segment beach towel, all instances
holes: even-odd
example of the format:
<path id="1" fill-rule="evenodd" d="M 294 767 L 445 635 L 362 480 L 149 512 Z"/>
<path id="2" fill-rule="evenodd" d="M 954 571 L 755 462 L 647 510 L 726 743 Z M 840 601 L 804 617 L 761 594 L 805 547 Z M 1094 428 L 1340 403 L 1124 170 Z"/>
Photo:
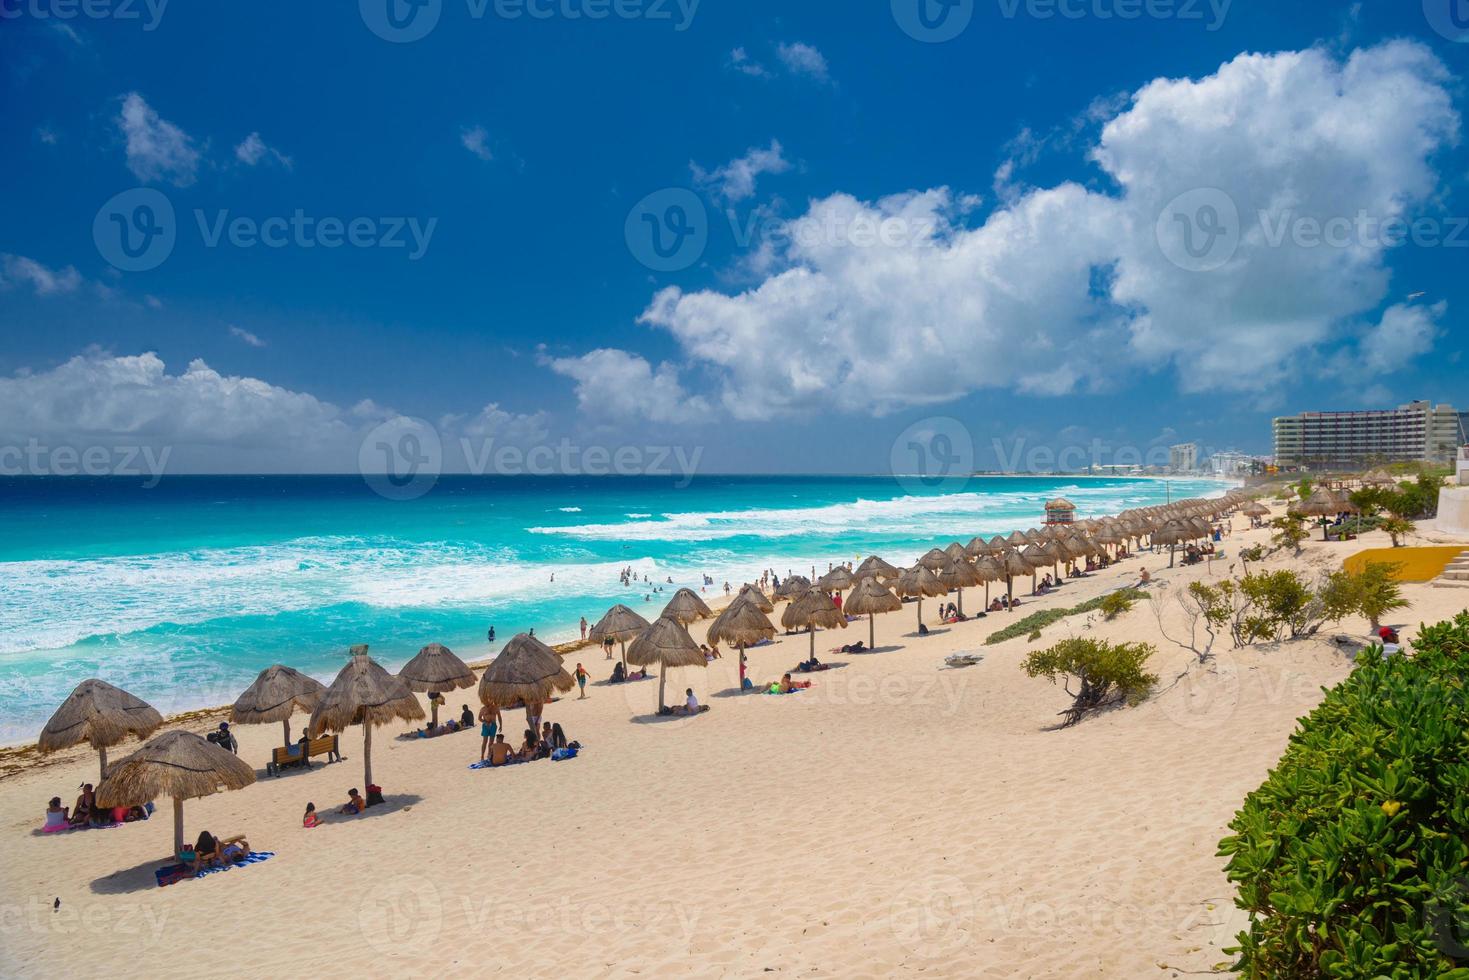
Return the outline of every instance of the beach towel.
<path id="1" fill-rule="evenodd" d="M 196 872 L 189 865 L 175 864 L 156 869 L 155 876 L 158 887 L 163 887 L 190 878 L 201 878 L 207 875 L 238 868 L 262 862 L 274 856 L 274 852 L 257 852 L 253 851 L 238 861 L 226 863 L 220 866 L 206 868 Z"/>
<path id="2" fill-rule="evenodd" d="M 503 768 L 524 763 L 528 760 L 511 759 L 499 766 L 493 766 L 489 760 L 484 760 L 468 766 L 467 768 L 471 770 L 479 770 L 495 768 Z"/>
<path id="3" fill-rule="evenodd" d="M 550 757 L 552 761 L 560 761 L 577 758 L 579 749 L 568 747 L 554 750 Z"/>

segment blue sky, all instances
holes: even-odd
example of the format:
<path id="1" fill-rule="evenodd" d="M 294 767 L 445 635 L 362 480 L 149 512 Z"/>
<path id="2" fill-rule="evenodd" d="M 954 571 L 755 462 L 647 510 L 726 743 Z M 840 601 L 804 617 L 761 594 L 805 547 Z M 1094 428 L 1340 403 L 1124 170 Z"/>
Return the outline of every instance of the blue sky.
<path id="1" fill-rule="evenodd" d="M 699 445 L 706 471 L 883 471 L 902 433 L 964 428 L 980 468 L 1034 446 L 1147 447 L 1179 440 L 1268 452 L 1269 416 L 1286 411 L 1379 406 L 1421 397 L 1469 406 L 1464 364 L 1469 200 L 1461 127 L 1468 48 L 1445 0 L 1337 3 L 960 0 L 947 42 L 909 34 L 919 2 L 539 2 L 428 0 L 438 19 L 424 38 L 400 43 L 379 37 L 387 4 L 98 4 L 108 17 L 71 16 L 66 0 L 4 0 L 0 36 L 0 154 L 8 176 L 0 222 L 0 442 L 78 445 L 166 444 L 182 470 L 350 470 L 366 433 L 402 414 L 429 421 L 444 442 Z M 135 218 L 143 187 L 172 208 L 172 248 L 134 272 L 116 246 L 117 222 Z M 655 226 L 674 242 L 670 204 L 683 204 L 693 249 L 661 261 L 649 247 Z M 321 246 L 327 228 L 356 222 L 360 245 Z M 1335 222 L 1341 241 L 1319 242 L 1312 224 Z M 285 228 L 278 248 L 251 238 Z"/>

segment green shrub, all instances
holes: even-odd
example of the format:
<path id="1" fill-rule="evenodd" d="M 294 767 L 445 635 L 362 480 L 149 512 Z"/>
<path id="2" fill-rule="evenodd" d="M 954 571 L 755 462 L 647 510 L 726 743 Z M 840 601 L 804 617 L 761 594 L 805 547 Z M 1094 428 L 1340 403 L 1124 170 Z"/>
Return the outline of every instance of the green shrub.
<path id="1" fill-rule="evenodd" d="M 1401 547 L 1401 540 L 1416 529 L 1414 522 L 1405 518 L 1391 516 L 1378 519 L 1378 526 L 1390 536 L 1392 547 Z"/>
<path id="2" fill-rule="evenodd" d="M 1098 596 L 1069 608 L 1054 608 L 1042 610 L 1031 613 L 990 635 L 985 641 L 988 646 L 1021 636 L 1027 636 L 1072 615 L 1077 615 L 1094 611 L 1102 607 L 1107 596 Z M 1141 590 L 1123 589 L 1114 594 L 1126 594 L 1130 601 L 1136 601 L 1145 595 Z"/>
<path id="3" fill-rule="evenodd" d="M 1368 562 L 1357 579 L 1359 583 L 1357 595 L 1357 610 L 1368 618 L 1374 630 L 1379 629 L 1381 617 L 1389 612 L 1408 607 L 1408 602 L 1403 598 L 1400 586 L 1394 575 L 1402 568 L 1401 564 Z"/>
<path id="4" fill-rule="evenodd" d="M 1135 601 L 1130 590 L 1120 590 L 1104 595 L 1099 607 L 1105 618 L 1110 621 L 1115 619 L 1120 615 L 1129 611 L 1133 608 Z"/>
<path id="5" fill-rule="evenodd" d="M 1292 513 L 1273 519 L 1269 525 L 1275 529 L 1272 541 L 1276 548 L 1281 549 L 1288 547 L 1292 548 L 1295 554 L 1299 555 L 1302 543 L 1309 537 L 1309 532 L 1301 515 Z"/>
<path id="6" fill-rule="evenodd" d="M 1469 706 L 1459 654 L 1469 650 L 1469 612 L 1426 630 L 1415 645 L 1415 657 L 1368 658 L 1300 723 L 1278 765 L 1236 814 L 1218 852 L 1227 859 L 1226 874 L 1239 887 L 1235 903 L 1250 914 L 1250 928 L 1238 936 L 1236 970 L 1250 977 L 1402 977 L 1469 978 L 1469 738 Z"/>
<path id="7" fill-rule="evenodd" d="M 1059 682 L 1073 699 L 1073 704 L 1062 713 L 1065 728 L 1075 724 L 1088 713 L 1119 703 L 1132 706 L 1144 701 L 1159 678 L 1144 671 L 1147 660 L 1155 653 L 1155 648 L 1146 643 L 1112 643 L 1089 638 L 1070 638 L 1062 641 L 1048 649 L 1030 654 L 1021 666 L 1030 677 L 1045 677 L 1053 683 Z"/>

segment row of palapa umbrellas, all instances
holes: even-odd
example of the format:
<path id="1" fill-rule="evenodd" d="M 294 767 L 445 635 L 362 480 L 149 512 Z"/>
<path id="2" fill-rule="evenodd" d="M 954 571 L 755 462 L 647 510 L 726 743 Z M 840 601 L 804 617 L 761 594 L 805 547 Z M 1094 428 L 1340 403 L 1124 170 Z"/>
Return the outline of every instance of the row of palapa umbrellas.
<path id="1" fill-rule="evenodd" d="M 807 630 L 814 656 L 816 629 L 845 628 L 848 614 L 869 617 L 869 646 L 875 646 L 874 615 L 900 610 L 903 598 L 917 598 L 920 625 L 923 599 L 957 591 L 962 612 L 962 589 L 984 584 L 989 603 L 989 583 L 1004 580 L 1012 598 L 1014 578 L 1061 565 L 1133 541 L 1173 545 L 1209 535 L 1209 521 L 1246 503 L 1241 490 L 1224 497 L 1126 511 L 1114 517 L 1036 529 L 929 550 L 912 568 L 900 569 L 873 555 L 853 569 L 840 565 L 813 583 L 801 576 L 789 576 L 775 592 L 777 600 L 789 600 L 780 620 L 786 630 Z M 263 671 L 231 707 L 231 722 L 242 724 L 282 723 L 285 746 L 290 747 L 290 719 L 297 711 L 310 712 L 307 733 L 341 732 L 353 725 L 363 726 L 364 782 L 371 786 L 372 729 L 394 721 L 420 721 L 426 716 L 415 693 L 477 687 L 481 702 L 503 707 L 543 703 L 576 685 L 557 652 L 533 636 L 521 634 L 510 640 L 480 676 L 442 644 L 428 644 L 394 676 L 368 656 L 366 645 L 352 648 L 351 657 L 329 687 L 288 666 L 274 665 Z M 158 736 L 109 768 L 106 751 L 131 737 L 146 738 L 164 724 L 159 712 L 140 698 L 96 678 L 81 682 L 42 729 L 37 748 L 47 754 L 85 743 L 98 751 L 102 779 L 96 791 L 98 806 L 136 806 L 167 796 L 174 802 L 174 853 L 183 846 L 183 801 L 253 784 L 255 769 L 232 753 L 191 732 L 176 729 Z M 689 624 L 712 617 L 706 642 L 744 649 L 776 636 L 773 601 L 749 583 L 717 616 L 692 589 L 680 589 L 652 624 L 626 605 L 615 605 L 588 633 L 593 643 L 618 642 L 625 665 L 660 668 L 659 711 L 665 704 L 667 669 L 708 665 L 704 652 L 688 631 Z M 851 590 L 840 608 L 831 594 Z"/>

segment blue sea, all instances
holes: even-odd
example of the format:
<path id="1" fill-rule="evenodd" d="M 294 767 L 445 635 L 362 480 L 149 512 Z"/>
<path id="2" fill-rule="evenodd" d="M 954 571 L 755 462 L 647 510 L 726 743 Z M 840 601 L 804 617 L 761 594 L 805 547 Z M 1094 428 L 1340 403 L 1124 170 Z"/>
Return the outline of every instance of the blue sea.
<path id="1" fill-rule="evenodd" d="M 441 641 L 469 661 L 493 655 L 485 634 L 492 624 L 501 643 L 532 627 L 549 642 L 577 637 L 580 616 L 594 622 L 612 603 L 625 602 L 652 618 L 675 588 L 714 579 L 711 596 L 773 568 L 782 577 L 873 553 L 906 565 L 933 545 L 1038 525 L 1044 500 L 1061 493 L 1076 502 L 1083 517 L 1225 491 L 1219 482 L 1112 479 L 976 478 L 946 493 L 889 477 L 698 476 L 690 483 L 655 477 L 442 477 L 430 493 L 413 501 L 384 500 L 356 476 L 170 476 L 153 488 L 121 478 L 0 478 L 0 744 L 29 741 L 76 682 L 93 675 L 128 689 L 166 712 L 231 702 L 266 665 L 283 662 L 329 681 L 354 643 L 369 643 L 374 656 L 393 670 L 429 642 Z M 618 572 L 627 566 L 666 590 L 645 600 L 653 585 L 622 586 Z"/>

